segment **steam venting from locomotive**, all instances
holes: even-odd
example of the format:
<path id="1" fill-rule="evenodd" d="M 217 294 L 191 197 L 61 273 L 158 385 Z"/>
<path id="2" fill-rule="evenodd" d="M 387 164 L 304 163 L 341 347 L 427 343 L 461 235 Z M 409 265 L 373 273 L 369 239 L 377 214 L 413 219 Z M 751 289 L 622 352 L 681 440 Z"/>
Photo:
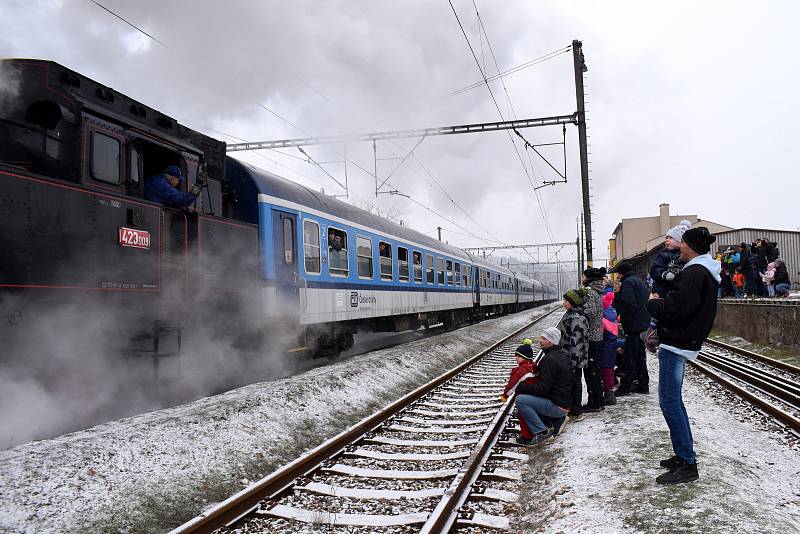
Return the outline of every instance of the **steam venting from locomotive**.
<path id="1" fill-rule="evenodd" d="M 3 310 L 25 310 L 19 315 L 13 312 L 0 320 L 1 351 L 0 364 L 0 450 L 33 440 L 48 438 L 126 416 L 175 405 L 251 383 L 283 376 L 293 371 L 300 360 L 285 356 L 289 340 L 267 335 L 255 271 L 253 279 L 236 281 L 254 298 L 239 299 L 235 313 L 224 305 L 219 293 L 202 286 L 192 296 L 192 301 L 206 303 L 192 310 L 183 310 L 194 324 L 181 332 L 182 350 L 180 356 L 159 358 L 157 373 L 150 353 L 127 353 L 135 333 L 129 316 L 120 312 L 100 295 L 91 299 L 36 307 L 20 298 L 4 296 L 0 305 Z M 144 339 L 137 347 L 144 349 L 152 347 L 152 339 Z M 211 265 L 207 272 L 222 273 L 225 268 Z M 160 350 L 172 350 L 166 337 Z M 237 257 L 237 250 L 230 250 L 231 257 Z M 181 309 L 182 303 L 175 303 L 175 309 Z"/>

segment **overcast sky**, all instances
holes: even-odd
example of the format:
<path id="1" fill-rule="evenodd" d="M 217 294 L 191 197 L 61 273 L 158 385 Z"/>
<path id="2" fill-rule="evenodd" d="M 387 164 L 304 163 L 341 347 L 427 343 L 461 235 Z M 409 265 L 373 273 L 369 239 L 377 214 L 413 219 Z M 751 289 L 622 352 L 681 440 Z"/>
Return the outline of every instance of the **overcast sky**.
<path id="1" fill-rule="evenodd" d="M 620 218 L 656 215 L 661 201 L 671 203 L 673 213 L 692 214 L 730 226 L 799 229 L 800 221 L 790 197 L 796 194 L 800 155 L 793 132 L 800 119 L 794 95 L 800 85 L 794 46 L 800 5 L 795 2 L 553 2 L 476 0 L 489 43 L 480 30 L 473 0 L 452 1 L 480 63 L 487 75 L 498 73 L 488 45 L 502 71 L 582 39 L 586 58 L 595 258 L 607 258 L 607 240 Z M 446 94 L 483 79 L 448 1 L 312 1 L 99 0 L 103 4 L 167 45 L 155 42 L 87 0 L 1 0 L 0 5 L 0 56 L 49 58 L 161 110 L 189 126 L 226 141 L 255 140 L 493 121 L 501 119 L 485 85 L 452 97 Z M 567 127 L 568 183 L 539 189 L 541 206 L 530 185 L 557 177 L 517 143 L 525 168 L 506 132 L 427 138 L 388 181 L 396 189 L 451 220 L 443 220 L 402 196 L 374 195 L 374 178 L 358 168 L 373 169 L 372 146 L 365 144 L 347 146 L 350 201 L 364 207 L 372 205 L 430 236 L 441 225 L 450 244 L 476 246 L 499 240 L 506 243 L 574 242 L 581 203 L 576 127 Z M 528 118 L 573 113 L 576 108 L 571 52 L 510 75 L 490 84 L 504 117 Z M 329 176 L 303 160 L 294 148 L 285 152 L 240 153 L 236 156 L 327 194 L 344 193 Z M 404 157 L 417 139 L 378 144 L 378 158 Z M 560 127 L 522 130 L 532 143 L 561 141 Z M 342 161 L 342 146 L 314 146 L 306 151 L 318 161 Z M 559 147 L 542 149 L 557 168 L 564 164 Z M 399 161 L 379 161 L 378 174 L 385 179 Z M 325 166 L 335 178 L 344 181 L 344 166 L 334 163 Z M 281 120 L 258 104 L 262 104 L 296 126 Z"/>

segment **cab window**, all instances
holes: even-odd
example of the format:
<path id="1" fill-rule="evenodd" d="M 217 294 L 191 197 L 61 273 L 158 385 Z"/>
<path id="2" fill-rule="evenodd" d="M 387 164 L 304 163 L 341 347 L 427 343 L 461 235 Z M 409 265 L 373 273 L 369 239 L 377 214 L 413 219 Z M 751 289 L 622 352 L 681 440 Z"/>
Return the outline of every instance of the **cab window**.
<path id="1" fill-rule="evenodd" d="M 118 185 L 121 183 L 120 172 L 120 158 L 121 144 L 119 140 L 115 138 L 96 131 L 93 131 L 91 139 L 91 175 L 94 180 L 111 184 Z"/>

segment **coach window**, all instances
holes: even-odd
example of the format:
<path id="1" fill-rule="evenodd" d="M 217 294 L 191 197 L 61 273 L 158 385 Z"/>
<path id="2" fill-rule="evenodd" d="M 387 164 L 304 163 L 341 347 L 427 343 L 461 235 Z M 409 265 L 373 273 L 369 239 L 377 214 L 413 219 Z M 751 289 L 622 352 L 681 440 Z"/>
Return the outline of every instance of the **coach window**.
<path id="1" fill-rule="evenodd" d="M 384 242 L 379 242 L 379 258 L 381 278 L 382 280 L 393 281 L 393 269 L 392 248 L 391 244 Z"/>
<path id="2" fill-rule="evenodd" d="M 445 281 L 444 266 L 444 260 L 440 257 L 436 257 L 437 280 L 438 285 L 444 285 Z"/>
<path id="3" fill-rule="evenodd" d="M 426 253 L 425 259 L 426 283 L 432 285 L 435 283 L 434 266 L 434 259 L 432 255 Z"/>
<path id="4" fill-rule="evenodd" d="M 94 180 L 116 185 L 120 185 L 120 155 L 121 145 L 119 140 L 96 131 L 92 133 L 91 142 L 91 175 Z"/>
<path id="5" fill-rule="evenodd" d="M 422 271 L 422 254 L 418 251 L 413 251 L 412 255 L 413 263 L 413 274 L 415 283 L 422 283 L 423 278 Z"/>
<path id="6" fill-rule="evenodd" d="M 320 274 L 320 241 L 319 224 L 313 221 L 305 220 L 303 224 L 303 236 L 304 258 L 305 270 L 307 274 L 312 274 L 316 275 Z"/>
<path id="7" fill-rule="evenodd" d="M 471 284 L 471 266 L 469 265 L 465 265 L 464 268 L 463 281 L 463 285 L 468 288 Z"/>
<path id="8" fill-rule="evenodd" d="M 455 265 L 455 285 L 460 286 L 461 286 L 461 267 L 460 263 L 456 262 Z"/>
<path id="9" fill-rule="evenodd" d="M 398 273 L 399 281 L 404 282 L 409 282 L 409 270 L 408 253 L 408 249 L 402 247 L 398 247 Z"/>
<path id="10" fill-rule="evenodd" d="M 328 243 L 329 271 L 332 276 L 348 276 L 349 272 L 349 261 L 347 247 L 347 235 L 345 231 L 330 227 L 328 231 Z"/>
<path id="11" fill-rule="evenodd" d="M 364 279 L 373 279 L 373 265 L 372 242 L 369 238 L 357 235 L 356 240 L 357 266 L 358 277 Z"/>
<path id="12" fill-rule="evenodd" d="M 452 260 L 447 259 L 449 260 L 446 260 L 446 275 L 447 285 L 453 285 L 453 264 Z"/>

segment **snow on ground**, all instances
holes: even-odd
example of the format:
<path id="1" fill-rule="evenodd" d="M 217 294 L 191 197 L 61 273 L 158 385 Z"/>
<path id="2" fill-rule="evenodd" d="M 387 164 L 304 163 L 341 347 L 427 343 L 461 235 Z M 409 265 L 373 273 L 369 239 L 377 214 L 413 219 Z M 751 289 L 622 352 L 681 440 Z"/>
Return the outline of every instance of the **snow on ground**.
<path id="1" fill-rule="evenodd" d="M 350 425 L 457 364 L 537 316 L 560 305 L 555 304 L 482 323 L 404 345 L 368 353 L 281 380 L 254 384 L 173 408 L 143 414 L 51 439 L 22 445 L 0 452 L 0 532 L 162 532 L 180 524 L 215 502 L 225 498 Z M 561 314 L 555 313 L 538 327 L 554 326 Z"/>
<path id="2" fill-rule="evenodd" d="M 655 477 L 664 472 L 657 463 L 672 455 L 668 431 L 657 403 L 658 363 L 654 356 L 648 355 L 651 394 L 636 394 L 619 399 L 617 404 L 598 414 L 588 414 L 584 421 L 568 425 L 561 436 L 530 451 L 532 456 L 525 478 L 526 492 L 518 502 L 519 516 L 516 520 L 520 532 L 644 532 L 744 532 L 777 533 L 800 532 L 800 451 L 792 441 L 761 429 L 762 425 L 741 413 L 725 394 L 708 393 L 718 388 L 696 372 L 689 373 L 684 383 L 684 399 L 692 426 L 700 478 L 698 482 L 671 486 L 655 484 Z"/>

